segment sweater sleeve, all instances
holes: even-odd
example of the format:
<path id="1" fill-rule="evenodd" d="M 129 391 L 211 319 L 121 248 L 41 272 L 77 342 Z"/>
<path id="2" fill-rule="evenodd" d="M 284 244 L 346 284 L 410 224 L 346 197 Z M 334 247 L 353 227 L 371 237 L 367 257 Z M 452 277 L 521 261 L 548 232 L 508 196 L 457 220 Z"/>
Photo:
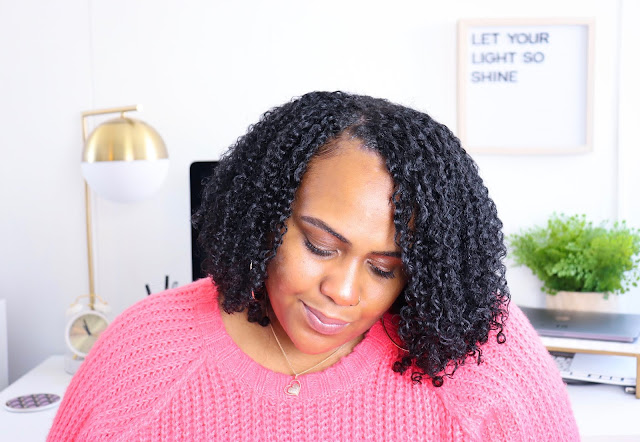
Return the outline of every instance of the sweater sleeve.
<path id="1" fill-rule="evenodd" d="M 510 315 L 504 330 L 507 340 L 503 345 L 496 342 L 495 332 L 490 335 L 489 340 L 482 348 L 482 362 L 479 366 L 472 360 L 461 366 L 452 378 L 446 380 L 441 392 L 443 400 L 458 422 L 464 434 L 463 440 L 492 441 L 579 441 L 578 431 L 566 388 L 554 362 L 525 316 L 518 307 L 512 304 L 510 308 Z"/>
<path id="2" fill-rule="evenodd" d="M 137 426 L 144 425 L 145 417 L 170 397 L 172 390 L 181 376 L 195 360 L 199 352 L 199 340 L 194 335 L 192 324 L 193 313 L 188 302 L 188 294 L 170 291 L 162 294 L 154 295 L 136 304 L 117 317 L 102 335 L 76 373 L 66 391 L 48 437 L 48 441 L 97 440 L 126 440 L 123 435 Z"/>

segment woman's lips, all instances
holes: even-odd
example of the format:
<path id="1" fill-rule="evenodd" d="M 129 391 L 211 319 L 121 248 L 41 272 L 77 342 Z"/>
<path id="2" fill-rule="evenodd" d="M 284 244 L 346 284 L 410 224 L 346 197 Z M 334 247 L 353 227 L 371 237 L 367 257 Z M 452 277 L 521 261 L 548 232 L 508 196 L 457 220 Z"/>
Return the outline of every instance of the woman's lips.
<path id="1" fill-rule="evenodd" d="M 337 334 L 345 328 L 350 323 L 340 320 L 327 317 L 317 310 L 310 307 L 303 303 L 305 310 L 307 321 L 310 327 L 320 334 L 329 335 Z"/>

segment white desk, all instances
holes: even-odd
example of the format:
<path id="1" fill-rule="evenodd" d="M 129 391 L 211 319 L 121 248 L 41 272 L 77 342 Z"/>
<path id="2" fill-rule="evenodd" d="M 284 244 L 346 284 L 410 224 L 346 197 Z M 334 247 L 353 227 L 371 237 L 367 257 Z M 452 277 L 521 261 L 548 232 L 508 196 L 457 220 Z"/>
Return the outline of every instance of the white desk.
<path id="1" fill-rule="evenodd" d="M 640 441 L 640 399 L 636 399 L 634 395 L 624 393 L 622 387 L 598 384 L 599 385 L 573 386 L 567 387 L 583 441 L 614 442 Z M 12 384 L 0 393 L 0 405 L 15 396 L 39 392 L 54 393 L 62 396 L 72 377 L 64 371 L 64 356 L 52 356 Z M 0 441 L 44 441 L 54 418 L 57 408 L 31 413 L 13 413 L 0 408 Z"/>
<path id="2" fill-rule="evenodd" d="M 35 393 L 52 393 L 62 396 L 73 376 L 64 371 L 64 357 L 60 355 L 50 357 L 0 392 L 0 441 L 44 441 L 52 424 L 58 407 L 41 411 L 26 413 L 9 412 L 4 407 L 5 402 L 13 397 Z"/>
<path id="3" fill-rule="evenodd" d="M 633 394 L 624 393 L 623 387 L 611 385 L 594 384 L 592 385 L 571 385 L 567 386 L 575 417 L 578 424 L 582 440 L 586 442 L 615 442 L 640 441 L 640 399 L 636 399 Z"/>
<path id="4" fill-rule="evenodd" d="M 640 441 L 640 341 L 628 343 L 580 339 L 549 337 L 541 336 L 542 343 L 550 350 L 610 355 L 632 356 L 636 358 L 636 395 L 623 393 L 623 387 L 599 384 L 580 386 L 567 386 L 574 412 L 583 440 L 608 442 L 621 441 Z"/>

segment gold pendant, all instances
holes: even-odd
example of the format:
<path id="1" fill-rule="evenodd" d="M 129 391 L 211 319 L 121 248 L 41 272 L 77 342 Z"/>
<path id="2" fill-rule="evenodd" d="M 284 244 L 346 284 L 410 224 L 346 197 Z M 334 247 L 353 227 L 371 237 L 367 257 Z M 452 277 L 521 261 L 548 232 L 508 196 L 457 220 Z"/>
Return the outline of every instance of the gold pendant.
<path id="1" fill-rule="evenodd" d="M 299 394 L 301 389 L 301 385 L 300 381 L 295 378 L 290 381 L 290 382 L 284 389 L 285 394 L 292 396 L 296 396 L 296 398 Z"/>

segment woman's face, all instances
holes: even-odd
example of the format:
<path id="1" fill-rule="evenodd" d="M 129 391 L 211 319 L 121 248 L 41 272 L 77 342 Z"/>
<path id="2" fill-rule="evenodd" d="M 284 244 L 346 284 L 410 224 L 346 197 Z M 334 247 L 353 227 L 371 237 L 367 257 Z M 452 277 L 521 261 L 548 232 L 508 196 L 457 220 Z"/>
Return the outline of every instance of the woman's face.
<path id="1" fill-rule="evenodd" d="M 266 286 L 272 308 L 278 322 L 298 350 L 308 354 L 321 354 L 348 342 L 355 342 L 388 310 L 404 287 L 406 282 L 398 246 L 394 242 L 393 208 L 390 202 L 393 189 L 393 182 L 380 156 L 373 151 L 363 148 L 359 140 L 338 141 L 337 149 L 327 156 L 314 159 L 310 164 L 298 190 L 284 237 L 276 256 L 269 264 Z"/>

